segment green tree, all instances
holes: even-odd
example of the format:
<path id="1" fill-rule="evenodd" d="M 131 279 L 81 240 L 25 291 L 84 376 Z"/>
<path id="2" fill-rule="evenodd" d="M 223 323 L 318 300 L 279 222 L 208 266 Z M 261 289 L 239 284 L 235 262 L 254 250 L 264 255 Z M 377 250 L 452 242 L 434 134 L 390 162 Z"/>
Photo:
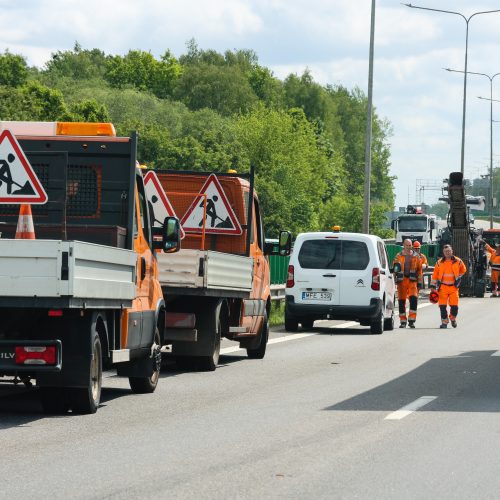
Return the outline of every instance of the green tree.
<path id="1" fill-rule="evenodd" d="M 109 122 L 111 121 L 109 113 L 105 105 L 99 103 L 93 99 L 85 100 L 70 106 L 72 117 L 74 121 L 91 122 Z"/>
<path id="2" fill-rule="evenodd" d="M 18 87 L 26 83 L 28 75 L 28 69 L 26 61 L 24 57 L 20 55 L 14 55 L 7 50 L 2 54 L 0 54 L 0 85 L 3 85 L 11 87 Z"/>

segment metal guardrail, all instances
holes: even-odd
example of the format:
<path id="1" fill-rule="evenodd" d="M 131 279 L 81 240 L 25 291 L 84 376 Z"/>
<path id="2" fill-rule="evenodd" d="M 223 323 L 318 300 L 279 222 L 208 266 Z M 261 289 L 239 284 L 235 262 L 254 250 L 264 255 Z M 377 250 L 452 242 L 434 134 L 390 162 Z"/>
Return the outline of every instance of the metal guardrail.
<path id="1" fill-rule="evenodd" d="M 274 284 L 270 286 L 271 294 L 271 300 L 285 300 L 286 288 L 285 284 Z"/>

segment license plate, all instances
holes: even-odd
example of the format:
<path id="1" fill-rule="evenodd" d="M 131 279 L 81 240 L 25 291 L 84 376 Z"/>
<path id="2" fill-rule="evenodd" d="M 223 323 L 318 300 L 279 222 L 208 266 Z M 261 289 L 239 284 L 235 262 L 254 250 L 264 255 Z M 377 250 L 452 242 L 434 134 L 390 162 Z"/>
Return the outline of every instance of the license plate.
<path id="1" fill-rule="evenodd" d="M 332 297 L 332 293 L 330 292 L 302 292 L 302 300 L 316 300 L 331 301 Z"/>

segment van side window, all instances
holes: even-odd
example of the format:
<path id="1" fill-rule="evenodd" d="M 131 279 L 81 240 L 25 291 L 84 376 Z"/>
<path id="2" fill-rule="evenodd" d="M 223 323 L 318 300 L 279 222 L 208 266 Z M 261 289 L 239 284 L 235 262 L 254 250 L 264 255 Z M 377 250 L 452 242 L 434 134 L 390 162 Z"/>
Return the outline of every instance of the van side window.
<path id="1" fill-rule="evenodd" d="M 378 241 L 377 244 L 378 251 L 379 255 L 379 259 L 383 268 L 386 269 L 387 267 L 387 261 L 385 245 L 382 242 Z"/>
<path id="2" fill-rule="evenodd" d="M 341 242 L 338 240 L 324 239 L 304 240 L 299 252 L 298 260 L 301 267 L 305 269 L 340 269 L 341 255 Z"/>
<path id="3" fill-rule="evenodd" d="M 147 217 L 148 211 L 146 204 L 146 198 L 144 190 L 144 186 L 142 178 L 140 176 L 136 176 L 137 185 L 139 197 L 140 215 L 141 219 L 141 223 L 143 230 L 144 236 L 150 245 L 151 243 L 150 222 Z"/>
<path id="4" fill-rule="evenodd" d="M 367 246 L 364 242 L 356 241 L 342 240 L 342 270 L 365 270 L 369 263 L 369 254 Z"/>
<path id="5" fill-rule="evenodd" d="M 259 248 L 262 249 L 264 248 L 263 237 L 263 230 L 262 221 L 260 213 L 260 208 L 257 199 L 254 199 L 254 203 L 255 217 L 257 228 L 257 240 Z"/>

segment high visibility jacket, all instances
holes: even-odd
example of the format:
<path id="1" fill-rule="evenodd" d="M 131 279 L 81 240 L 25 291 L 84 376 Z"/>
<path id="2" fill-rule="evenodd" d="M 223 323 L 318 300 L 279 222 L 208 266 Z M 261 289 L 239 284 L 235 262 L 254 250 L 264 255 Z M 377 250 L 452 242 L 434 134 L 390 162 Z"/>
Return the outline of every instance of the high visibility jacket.
<path id="1" fill-rule="evenodd" d="M 500 271 L 500 255 L 497 255 L 496 250 L 489 245 L 487 243 L 485 246 L 486 250 L 490 253 L 490 258 L 489 263 L 493 271 Z"/>
<path id="2" fill-rule="evenodd" d="M 411 261 L 408 275 L 405 275 L 405 257 L 408 257 L 403 252 L 399 252 L 395 257 L 393 261 L 393 268 L 395 263 L 399 263 L 401 268 L 400 272 L 396 273 L 396 283 L 402 282 L 405 276 L 412 281 L 422 283 L 423 278 L 422 269 L 422 262 L 419 256 L 416 252 L 412 251 L 412 253 L 409 257 L 411 257 Z"/>
<path id="3" fill-rule="evenodd" d="M 421 253 L 420 252 L 419 256 L 421 260 L 423 270 L 427 268 L 428 266 L 428 260 L 425 254 Z"/>
<path id="4" fill-rule="evenodd" d="M 437 286 L 438 281 L 442 284 L 451 286 L 455 286 L 456 280 L 464 275 L 467 269 L 465 265 L 461 259 L 453 255 L 450 260 L 447 260 L 443 257 L 437 261 L 432 275 L 431 286 Z"/>

